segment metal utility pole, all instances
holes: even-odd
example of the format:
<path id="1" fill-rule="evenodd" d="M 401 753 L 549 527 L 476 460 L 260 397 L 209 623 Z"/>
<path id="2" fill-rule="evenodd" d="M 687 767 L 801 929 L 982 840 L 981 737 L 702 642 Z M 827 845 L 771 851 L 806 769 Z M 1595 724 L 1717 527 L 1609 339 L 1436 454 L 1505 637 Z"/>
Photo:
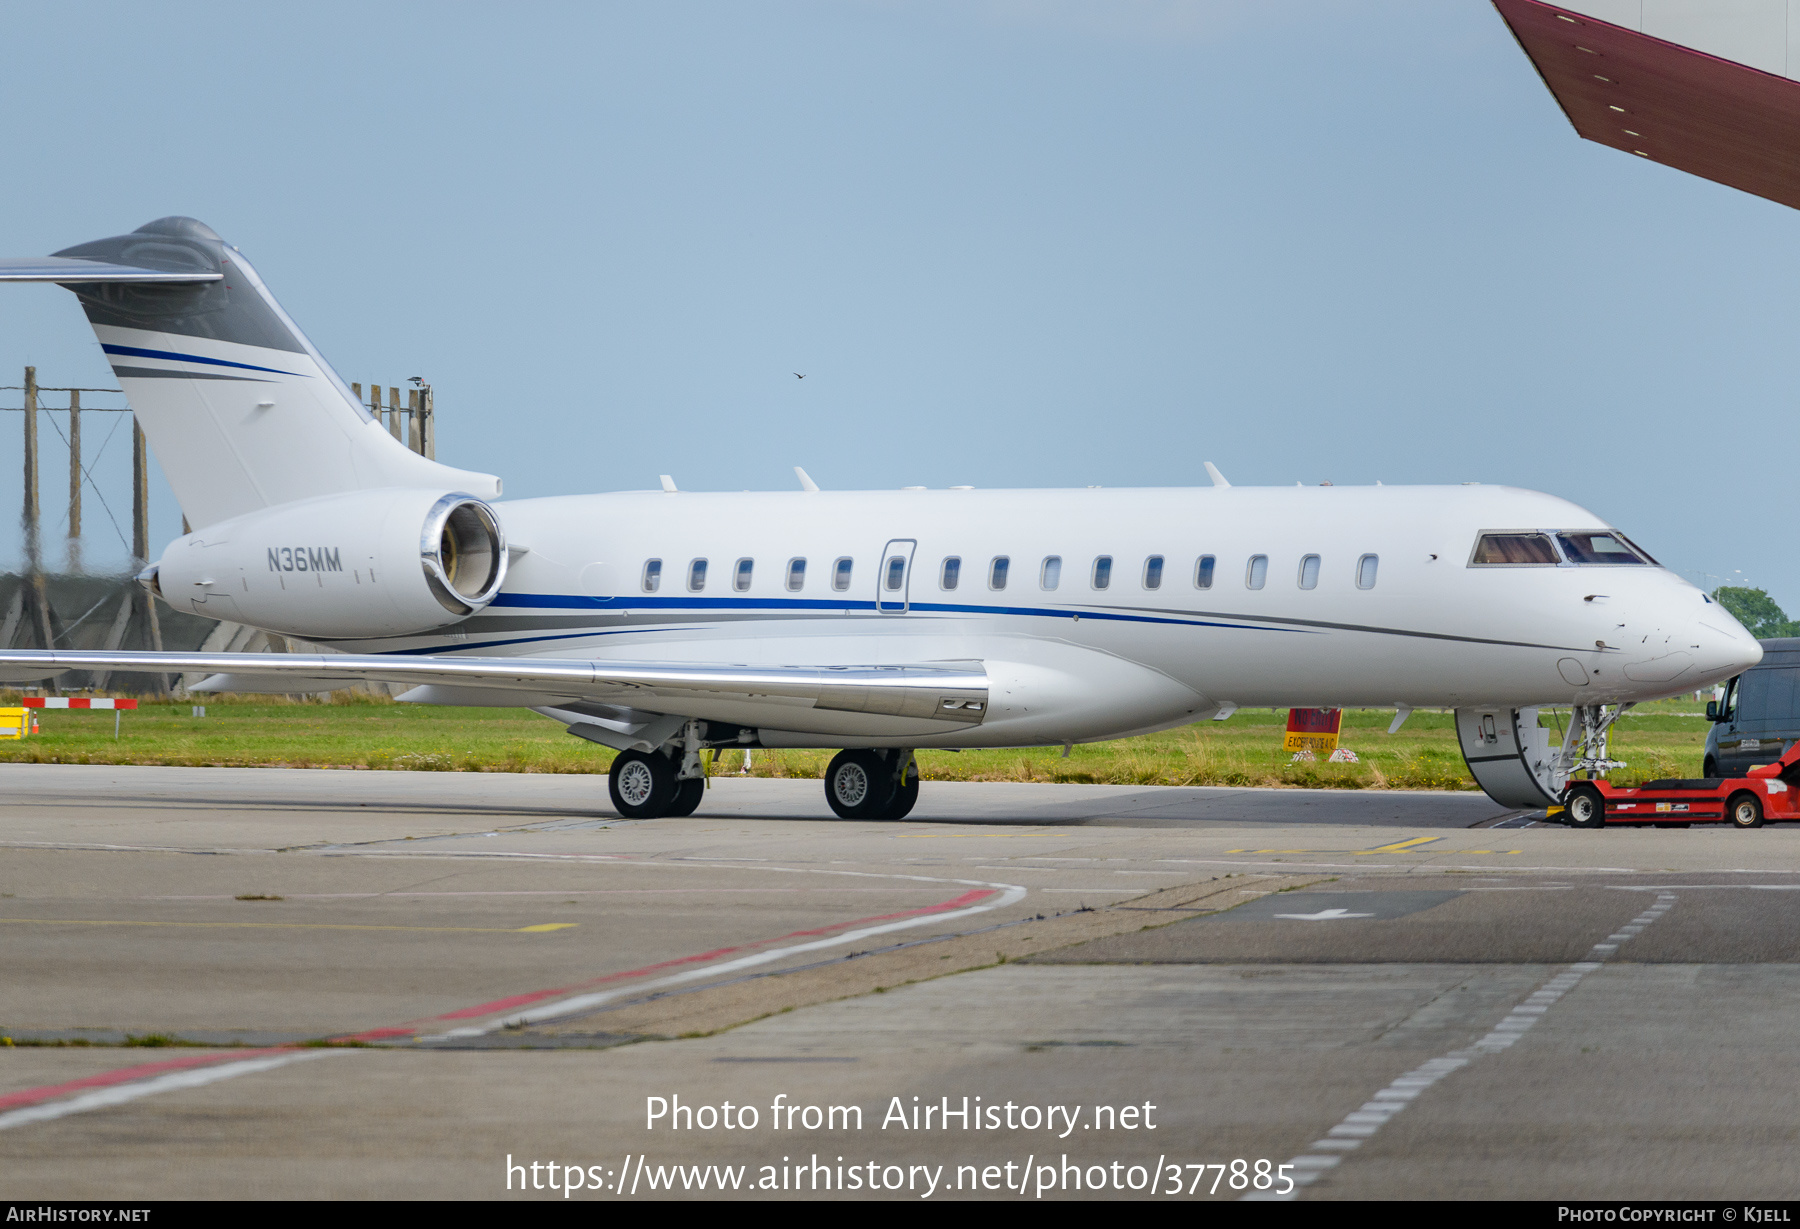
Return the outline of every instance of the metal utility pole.
<path id="1" fill-rule="evenodd" d="M 435 459 L 435 425 L 433 391 L 429 384 L 422 384 L 420 391 L 420 407 L 419 414 L 421 426 L 422 453 L 429 459 Z"/>
<path id="2" fill-rule="evenodd" d="M 69 506 L 67 540 L 67 569 L 72 574 L 78 574 L 82 571 L 81 553 L 83 472 L 81 462 L 82 449 L 80 391 L 72 389 L 69 393 Z"/>
<path id="3" fill-rule="evenodd" d="M 27 366 L 24 377 L 24 494 L 21 520 L 25 539 L 27 600 L 32 608 L 30 614 L 38 635 L 39 647 L 48 650 L 54 648 L 52 616 L 42 564 L 40 530 L 40 495 L 38 483 L 38 388 L 35 367 Z"/>
<path id="4" fill-rule="evenodd" d="M 132 552 L 136 567 L 141 568 L 147 564 L 149 547 L 147 449 L 145 437 L 133 414 L 133 509 L 132 513 L 133 537 Z"/>
<path id="5" fill-rule="evenodd" d="M 37 406 L 38 390 L 35 367 L 27 366 L 24 371 L 24 464 L 22 522 L 28 563 L 35 570 L 39 553 L 39 524 L 40 504 L 38 482 L 38 439 Z"/>
<path id="6" fill-rule="evenodd" d="M 148 500 L 148 456 L 147 441 L 133 414 L 133 552 L 136 568 L 148 563 L 149 547 Z M 154 598 L 147 590 L 134 586 L 137 590 L 134 599 L 139 602 L 151 648 L 155 651 L 163 651 L 160 622 Z M 169 690 L 169 675 L 152 675 L 158 680 L 160 693 L 167 694 Z"/>

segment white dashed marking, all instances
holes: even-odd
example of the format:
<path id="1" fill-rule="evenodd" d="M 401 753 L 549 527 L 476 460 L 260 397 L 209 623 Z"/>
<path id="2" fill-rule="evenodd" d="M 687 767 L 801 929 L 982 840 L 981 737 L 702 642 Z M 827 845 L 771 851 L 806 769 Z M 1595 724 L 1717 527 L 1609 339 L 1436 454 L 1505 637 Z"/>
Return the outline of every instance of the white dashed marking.
<path id="1" fill-rule="evenodd" d="M 1630 934 L 1624 929 L 1592 947 L 1589 960 L 1572 964 L 1542 985 L 1475 1043 L 1427 1062 L 1397 1078 L 1312 1144 L 1310 1152 L 1290 1159 L 1294 1189 L 1288 1193 L 1252 1192 L 1242 1197 L 1247 1200 L 1294 1200 L 1303 1188 L 1325 1176 L 1426 1089 L 1480 1057 L 1505 1052 L 1541 1019 L 1550 1006 L 1618 951 L 1620 945 L 1666 913 L 1676 901 L 1674 892 L 1658 893 L 1657 903 L 1633 920 Z"/>

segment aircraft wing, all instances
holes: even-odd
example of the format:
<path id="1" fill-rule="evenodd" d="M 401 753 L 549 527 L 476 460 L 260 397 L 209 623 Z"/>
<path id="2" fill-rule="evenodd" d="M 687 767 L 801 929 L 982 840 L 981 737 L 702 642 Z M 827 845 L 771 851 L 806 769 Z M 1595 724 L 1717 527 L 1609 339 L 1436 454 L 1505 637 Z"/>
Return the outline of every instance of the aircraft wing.
<path id="1" fill-rule="evenodd" d="M 965 724 L 981 723 L 987 712 L 988 678 L 980 663 L 890 666 L 762 666 L 628 662 L 576 659 L 277 653 L 214 653 L 12 650 L 0 652 L 0 680 L 24 681 L 47 678 L 71 670 L 127 671 L 169 674 L 191 672 L 292 680 L 294 691 L 318 691 L 368 681 L 520 693 L 520 706 L 542 705 L 544 696 L 628 707 L 639 711 L 705 717 L 714 712 L 768 711 L 771 725 L 783 711 L 814 709 Z"/>
<path id="2" fill-rule="evenodd" d="M 187 283 L 220 281 L 224 274 L 211 271 L 176 272 L 70 258 L 36 257 L 32 258 L 0 258 L 0 282 L 40 282 L 64 284 L 120 283 Z"/>

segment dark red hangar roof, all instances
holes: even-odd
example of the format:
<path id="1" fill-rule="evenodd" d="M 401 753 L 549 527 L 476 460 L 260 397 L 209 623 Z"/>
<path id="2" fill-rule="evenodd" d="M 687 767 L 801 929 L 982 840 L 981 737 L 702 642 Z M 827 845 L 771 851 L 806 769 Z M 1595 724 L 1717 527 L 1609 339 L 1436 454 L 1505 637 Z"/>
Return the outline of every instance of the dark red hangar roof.
<path id="1" fill-rule="evenodd" d="M 1800 83 L 1536 0 L 1492 1 L 1581 137 L 1800 209 Z"/>

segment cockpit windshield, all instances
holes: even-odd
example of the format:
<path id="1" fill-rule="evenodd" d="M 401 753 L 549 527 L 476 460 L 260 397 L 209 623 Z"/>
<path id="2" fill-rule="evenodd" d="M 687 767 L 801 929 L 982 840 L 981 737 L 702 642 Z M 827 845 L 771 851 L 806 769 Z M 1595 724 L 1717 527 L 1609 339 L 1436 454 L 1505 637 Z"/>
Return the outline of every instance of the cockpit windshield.
<path id="1" fill-rule="evenodd" d="M 1481 535 L 1470 562 L 1472 566 L 1557 565 L 1559 559 L 1548 535 L 1541 533 L 1492 533 Z"/>
<path id="2" fill-rule="evenodd" d="M 1509 531 L 1484 533 L 1479 536 L 1470 560 L 1470 566 L 1636 565 L 1658 566 L 1654 559 L 1616 531 Z"/>
<path id="3" fill-rule="evenodd" d="M 1608 532 L 1572 532 L 1558 532 L 1557 537 L 1569 562 L 1584 565 L 1644 565 L 1653 561 L 1638 552 L 1622 535 Z"/>

